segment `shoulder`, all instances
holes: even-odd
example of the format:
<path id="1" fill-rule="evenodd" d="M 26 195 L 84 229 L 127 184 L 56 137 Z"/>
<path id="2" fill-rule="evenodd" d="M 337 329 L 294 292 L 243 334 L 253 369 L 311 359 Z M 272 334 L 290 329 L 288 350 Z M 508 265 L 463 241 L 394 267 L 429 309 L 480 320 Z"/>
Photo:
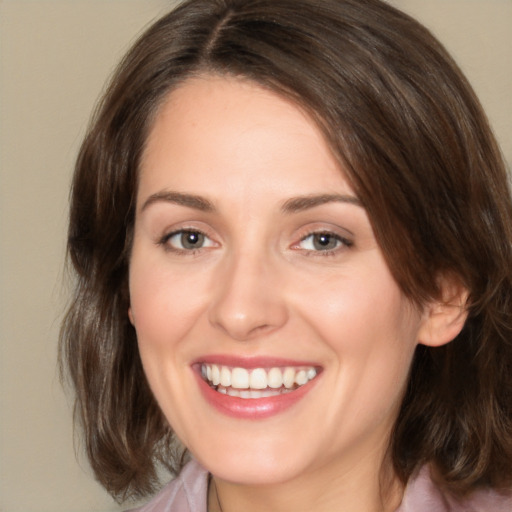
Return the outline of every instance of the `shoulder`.
<path id="1" fill-rule="evenodd" d="M 512 492 L 508 493 L 500 493 L 491 489 L 484 489 L 475 491 L 466 498 L 462 500 L 457 500 L 452 496 L 442 491 L 432 480 L 428 466 L 424 466 L 417 474 L 413 476 L 407 486 L 402 503 L 396 512 L 508 512 L 512 512 Z"/>
<path id="2" fill-rule="evenodd" d="M 207 497 L 208 475 L 207 471 L 194 460 L 190 460 L 184 467 L 178 476 L 164 487 L 150 502 L 139 508 L 127 512 L 207 512 Z"/>

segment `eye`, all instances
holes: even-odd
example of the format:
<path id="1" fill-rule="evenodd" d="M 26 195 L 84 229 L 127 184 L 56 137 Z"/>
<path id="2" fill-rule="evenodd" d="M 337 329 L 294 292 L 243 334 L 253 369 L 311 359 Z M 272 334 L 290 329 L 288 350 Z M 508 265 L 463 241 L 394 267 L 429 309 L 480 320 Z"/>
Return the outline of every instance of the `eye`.
<path id="1" fill-rule="evenodd" d="M 191 251 L 215 246 L 214 242 L 203 233 L 197 230 L 179 230 L 165 236 L 161 241 L 162 244 L 169 246 L 171 250 L 186 251 Z"/>
<path id="2" fill-rule="evenodd" d="M 297 246 L 299 248 L 308 251 L 332 252 L 344 246 L 348 247 L 352 246 L 352 242 L 332 232 L 316 232 L 308 235 L 301 240 Z"/>

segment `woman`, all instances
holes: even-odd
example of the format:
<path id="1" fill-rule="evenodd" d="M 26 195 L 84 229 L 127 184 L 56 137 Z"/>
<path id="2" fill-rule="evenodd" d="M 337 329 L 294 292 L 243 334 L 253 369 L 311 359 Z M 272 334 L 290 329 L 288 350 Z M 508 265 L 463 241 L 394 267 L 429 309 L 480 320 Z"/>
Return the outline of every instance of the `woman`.
<path id="1" fill-rule="evenodd" d="M 143 511 L 325 510 L 364 511 L 511 510 L 512 475 L 512 208 L 504 163 L 481 108 L 464 77 L 439 43 L 419 24 L 380 0 L 188 0 L 151 27 L 122 61 L 81 149 L 74 177 L 69 235 L 69 253 L 77 274 L 76 292 L 62 331 L 62 356 L 77 393 L 77 414 L 84 431 L 89 458 L 98 479 L 117 498 L 148 495 L 155 488 L 158 463 L 179 475 Z"/>

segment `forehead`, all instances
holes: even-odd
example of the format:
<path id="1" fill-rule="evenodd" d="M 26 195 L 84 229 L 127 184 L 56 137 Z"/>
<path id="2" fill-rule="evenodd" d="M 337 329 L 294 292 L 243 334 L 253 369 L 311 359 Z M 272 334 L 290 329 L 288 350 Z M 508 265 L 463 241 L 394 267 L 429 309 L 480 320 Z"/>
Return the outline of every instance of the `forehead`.
<path id="1" fill-rule="evenodd" d="M 259 85 L 247 79 L 214 75 L 201 75 L 187 80 L 169 93 L 156 114 L 148 139 L 144 156 L 148 157 L 159 148 L 159 141 L 166 137 L 168 142 L 172 140 L 183 147 L 184 142 L 193 143 L 202 142 L 215 144 L 217 148 L 222 148 L 224 142 L 230 145 L 232 152 L 236 149 L 234 144 L 245 135 L 254 137 L 277 129 L 281 130 L 281 140 L 286 134 L 318 141 L 324 150 L 325 143 L 316 125 L 301 107 L 287 98 Z M 239 136 L 228 141 L 224 139 L 228 128 Z"/>
<path id="2" fill-rule="evenodd" d="M 202 183 L 211 191 L 215 189 L 215 177 L 228 184 L 231 191 L 238 188 L 241 193 L 250 181 L 254 187 L 256 182 L 272 181 L 282 187 L 287 186 L 291 193 L 294 187 L 300 184 L 307 187 L 340 192 L 340 187 L 347 188 L 340 166 L 316 124 L 303 109 L 288 99 L 247 80 L 214 76 L 202 76 L 189 79 L 168 94 L 157 114 L 149 134 L 141 165 L 140 194 L 147 192 L 144 188 L 173 187 L 201 187 Z"/>

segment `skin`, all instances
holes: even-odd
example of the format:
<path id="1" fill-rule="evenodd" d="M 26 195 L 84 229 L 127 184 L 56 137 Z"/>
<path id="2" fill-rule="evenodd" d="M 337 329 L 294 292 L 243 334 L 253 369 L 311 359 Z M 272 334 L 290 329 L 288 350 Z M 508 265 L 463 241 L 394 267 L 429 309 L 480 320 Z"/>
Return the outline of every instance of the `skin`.
<path id="1" fill-rule="evenodd" d="M 190 79 L 170 93 L 157 115 L 142 160 L 130 273 L 130 318 L 136 329 L 142 362 L 154 395 L 178 437 L 212 474 L 215 485 L 210 485 L 210 509 L 237 510 L 394 511 L 403 493 L 386 456 L 390 434 L 402 399 L 414 350 L 418 343 L 441 344 L 451 339 L 462 325 L 437 305 L 420 310 L 409 303 L 392 277 L 376 241 L 365 209 L 360 205 L 315 124 L 293 103 L 252 83 L 232 78 L 208 76 Z M 311 361 L 323 369 L 308 393 L 293 406 L 266 419 L 253 420 L 228 417 L 211 406 L 200 393 L 191 363 L 213 354 L 280 357 Z M 313 195 L 342 197 L 302 209 L 284 207 L 296 198 Z M 185 229 L 205 234 L 204 242 L 193 249 L 182 249 L 179 230 Z M 319 250 L 314 233 L 330 233 L 333 250 Z M 204 203 L 176 201 L 176 193 L 200 196 Z"/>

